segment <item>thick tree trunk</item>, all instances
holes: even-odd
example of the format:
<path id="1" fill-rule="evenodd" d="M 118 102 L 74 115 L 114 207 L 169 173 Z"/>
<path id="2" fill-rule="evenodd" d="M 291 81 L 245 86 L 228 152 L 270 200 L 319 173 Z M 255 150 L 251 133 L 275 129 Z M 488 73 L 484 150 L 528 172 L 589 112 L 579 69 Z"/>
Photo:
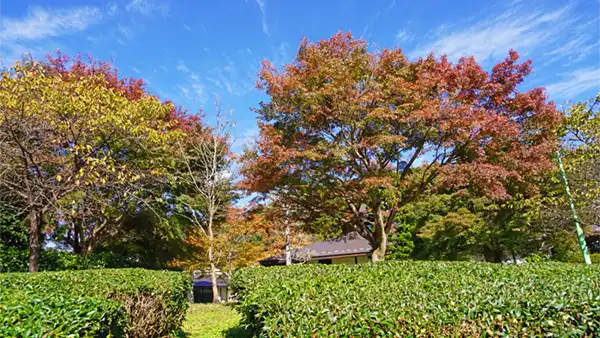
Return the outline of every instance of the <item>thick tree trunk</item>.
<path id="1" fill-rule="evenodd" d="M 42 224 L 42 214 L 38 211 L 32 211 L 29 215 L 28 219 L 29 223 L 29 228 L 28 232 L 29 236 L 29 272 L 39 272 L 39 264 L 42 242 L 41 238 Z"/>
<path id="2" fill-rule="evenodd" d="M 374 249 L 372 253 L 372 262 L 384 261 L 385 259 L 385 254 L 387 249 L 387 245 L 388 235 L 383 231 L 382 231 L 378 234 L 377 239 L 378 237 L 378 242 Z"/>
<path id="3" fill-rule="evenodd" d="M 213 223 L 213 217 L 214 216 L 210 215 L 208 221 L 208 227 L 209 243 L 208 252 L 211 274 L 211 279 L 213 298 L 213 302 L 216 303 L 220 302 L 217 282 L 216 269 L 214 261 L 214 255 L 213 251 L 214 241 L 214 235 L 212 227 Z"/>
<path id="4" fill-rule="evenodd" d="M 385 260 L 385 256 L 387 247 L 388 235 L 386 231 L 386 220 L 381 209 L 377 206 L 374 210 L 375 221 L 374 242 L 375 243 L 371 243 L 373 247 L 372 258 L 372 262 L 376 262 Z"/>

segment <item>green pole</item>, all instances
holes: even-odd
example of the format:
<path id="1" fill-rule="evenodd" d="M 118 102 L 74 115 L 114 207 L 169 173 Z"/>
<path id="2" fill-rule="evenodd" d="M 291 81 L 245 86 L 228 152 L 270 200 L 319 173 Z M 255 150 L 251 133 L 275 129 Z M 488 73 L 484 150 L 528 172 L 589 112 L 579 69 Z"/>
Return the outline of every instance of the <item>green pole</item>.
<path id="1" fill-rule="evenodd" d="M 556 151 L 556 155 L 560 171 L 561 178 L 568 198 L 570 207 L 575 225 L 577 235 L 580 248 L 581 249 L 585 264 L 591 264 L 591 260 L 588 251 L 585 239 L 584 233 L 580 225 L 580 223 L 570 191 L 567 179 L 565 173 L 560 155 L 558 151 Z"/>

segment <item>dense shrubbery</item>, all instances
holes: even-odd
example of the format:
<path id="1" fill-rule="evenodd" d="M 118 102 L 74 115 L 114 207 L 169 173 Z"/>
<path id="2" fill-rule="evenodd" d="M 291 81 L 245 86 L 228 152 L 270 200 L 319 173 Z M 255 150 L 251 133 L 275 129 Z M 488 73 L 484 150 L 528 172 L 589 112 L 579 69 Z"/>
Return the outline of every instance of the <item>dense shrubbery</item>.
<path id="1" fill-rule="evenodd" d="M 189 277 L 185 273 L 134 269 L 106 269 L 102 270 L 67 271 L 61 272 L 44 272 L 33 274 L 16 273 L 0 274 L 0 337 L 64 337 L 68 336 L 93 337 L 99 336 L 162 337 L 179 330 L 188 306 L 186 294 L 190 287 Z"/>
<path id="2" fill-rule="evenodd" d="M 248 324 L 254 327 L 261 337 L 335 337 L 340 336 L 371 337 L 458 336 L 507 335 L 512 337 L 555 336 L 591 337 L 600 334 L 600 267 L 552 263 L 545 264 L 505 265 L 465 262 L 418 262 L 406 261 L 363 265 L 310 265 L 283 267 L 243 269 L 234 276 L 233 283 L 239 298 L 239 309 Z"/>
<path id="3" fill-rule="evenodd" d="M 41 252 L 40 261 L 40 271 L 47 271 L 78 270 L 96 269 L 110 267 L 110 261 L 108 256 L 95 254 L 84 256 L 78 255 L 65 251 L 45 250 Z M 0 253 L 0 272 L 26 272 L 28 269 L 28 250 L 20 250 L 8 247 L 3 249 Z"/>

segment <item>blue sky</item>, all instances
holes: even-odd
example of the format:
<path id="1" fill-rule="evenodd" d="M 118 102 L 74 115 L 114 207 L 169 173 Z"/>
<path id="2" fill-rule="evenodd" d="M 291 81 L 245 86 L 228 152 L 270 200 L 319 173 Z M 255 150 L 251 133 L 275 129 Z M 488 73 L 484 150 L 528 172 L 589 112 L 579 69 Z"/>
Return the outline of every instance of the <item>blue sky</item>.
<path id="1" fill-rule="evenodd" d="M 534 71 L 523 88 L 543 86 L 557 103 L 593 97 L 600 87 L 600 8 L 598 0 L 560 1 L 453 1 L 431 0 L 409 1 L 394 0 L 378 1 L 285 1 L 263 0 L 199 1 L 124 0 L 118 1 L 14 1 L 0 0 L 0 55 L 6 67 L 26 52 L 38 57 L 58 49 L 68 54 L 87 53 L 102 60 L 111 60 L 123 76 L 140 77 L 147 81 L 149 90 L 192 111 L 202 109 L 210 121 L 214 114 L 213 102 L 217 98 L 224 109 L 232 109 L 235 125 L 236 152 L 257 133 L 254 113 L 250 109 L 266 97 L 254 88 L 260 60 L 266 58 L 279 65 L 291 61 L 302 36 L 314 41 L 329 37 L 339 30 L 349 31 L 368 40 L 373 50 L 399 45 L 412 59 L 432 52 L 445 53 L 454 60 L 463 55 L 473 55 L 487 69 L 505 57 L 510 48 L 517 50 L 522 56 L 533 60 Z"/>

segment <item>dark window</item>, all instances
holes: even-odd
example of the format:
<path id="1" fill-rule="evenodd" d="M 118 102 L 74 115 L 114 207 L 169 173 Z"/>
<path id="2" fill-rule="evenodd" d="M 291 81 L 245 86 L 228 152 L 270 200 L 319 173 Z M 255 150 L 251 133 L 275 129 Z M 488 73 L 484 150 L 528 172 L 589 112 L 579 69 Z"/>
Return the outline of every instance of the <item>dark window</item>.
<path id="1" fill-rule="evenodd" d="M 330 259 L 322 259 L 317 261 L 319 262 L 317 263 L 322 264 L 332 264 L 332 260 Z"/>
<path id="2" fill-rule="evenodd" d="M 212 288 L 210 287 L 203 287 L 195 286 L 194 289 L 194 302 L 197 303 L 209 303 L 213 301 Z"/>

